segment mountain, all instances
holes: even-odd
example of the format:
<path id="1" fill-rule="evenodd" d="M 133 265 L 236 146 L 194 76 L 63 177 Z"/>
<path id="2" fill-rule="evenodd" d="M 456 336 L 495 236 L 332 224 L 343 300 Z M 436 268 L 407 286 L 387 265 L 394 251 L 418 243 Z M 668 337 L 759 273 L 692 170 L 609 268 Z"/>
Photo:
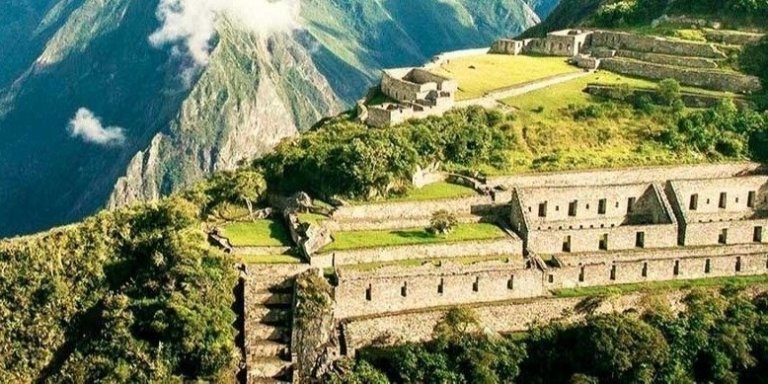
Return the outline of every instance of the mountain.
<path id="1" fill-rule="evenodd" d="M 266 34 L 255 32 L 224 12 L 217 20 L 207 64 L 187 77 L 191 59 L 177 45 L 153 46 L 148 38 L 162 26 L 158 10 L 159 0 L 0 0 L 0 85 L 0 237 L 29 232 L 77 220 L 107 205 L 117 206 L 170 193 L 216 170 L 233 168 L 239 161 L 264 153 L 282 138 L 309 128 L 322 117 L 344 110 L 374 82 L 381 68 L 419 64 L 438 52 L 489 45 L 497 36 L 517 34 L 536 23 L 551 10 L 558 0 L 449 0 L 301 0 L 300 28 Z M 82 108 L 77 123 L 68 124 Z"/>

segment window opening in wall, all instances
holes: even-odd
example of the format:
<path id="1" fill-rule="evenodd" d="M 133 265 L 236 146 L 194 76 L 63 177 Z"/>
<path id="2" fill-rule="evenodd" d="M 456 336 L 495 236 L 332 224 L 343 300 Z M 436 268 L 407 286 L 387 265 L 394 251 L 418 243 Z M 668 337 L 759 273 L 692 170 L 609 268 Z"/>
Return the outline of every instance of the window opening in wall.
<path id="1" fill-rule="evenodd" d="M 706 259 L 705 264 L 705 271 L 704 269 L 705 274 L 710 274 L 711 272 L 711 259 Z"/>
<path id="2" fill-rule="evenodd" d="M 556 211 L 559 212 L 559 206 L 560 205 L 556 206 Z"/>
<path id="3" fill-rule="evenodd" d="M 580 273 L 578 279 L 579 277 L 579 282 L 584 282 L 585 280 L 585 268 L 583 265 L 580 269 Z"/>
<path id="4" fill-rule="evenodd" d="M 750 208 L 755 208 L 756 195 L 756 191 L 750 191 L 748 195 L 748 197 L 747 206 Z"/>
<path id="5" fill-rule="evenodd" d="M 578 201 L 573 201 L 569 203 L 569 207 L 568 214 L 570 217 L 575 217 L 577 214 L 578 205 Z"/>
<path id="6" fill-rule="evenodd" d="M 605 199 L 601 199 L 599 200 L 598 209 L 598 214 L 604 215 L 605 213 L 606 215 L 607 207 L 607 200 Z"/>
<path id="7" fill-rule="evenodd" d="M 727 244 L 728 236 L 728 229 L 722 229 L 719 235 L 718 239 L 718 243 L 723 245 Z"/>
<path id="8" fill-rule="evenodd" d="M 408 292 L 407 291 L 407 282 L 405 282 L 401 288 L 401 296 L 403 297 L 407 297 Z"/>
<path id="9" fill-rule="evenodd" d="M 548 276 L 548 282 L 550 283 L 554 283 L 554 275 L 550 274 Z"/>
<path id="10" fill-rule="evenodd" d="M 648 276 L 648 263 L 646 262 L 644 262 L 641 274 L 643 278 Z"/>
<path id="11" fill-rule="evenodd" d="M 628 197 L 627 208 L 627 213 L 632 213 L 634 210 L 634 206 L 636 202 L 636 198 L 634 197 L 630 197 L 629 199 Z"/>
<path id="12" fill-rule="evenodd" d="M 476 279 L 474 283 L 473 284 L 473 290 L 474 292 L 478 292 L 479 290 L 479 284 L 480 278 L 478 277 L 476 277 Z"/>
<path id="13" fill-rule="evenodd" d="M 753 242 L 760 243 L 763 241 L 763 228 L 762 226 L 758 226 L 754 228 Z"/>
<path id="14" fill-rule="evenodd" d="M 735 270 L 738 273 L 742 271 L 742 259 L 741 257 L 737 257 L 736 261 Z"/>
<path id="15" fill-rule="evenodd" d="M 727 208 L 727 193 L 724 192 L 720 194 L 719 203 L 719 208 L 723 209 Z"/>
<path id="16" fill-rule="evenodd" d="M 602 250 L 608 250 L 608 234 L 603 234 L 600 239 L 599 245 L 599 249 Z"/>
<path id="17" fill-rule="evenodd" d="M 547 215 L 547 203 L 545 202 L 539 204 L 538 215 L 540 217 L 546 217 Z"/>
<path id="18" fill-rule="evenodd" d="M 614 264 L 611 269 L 610 274 L 610 280 L 614 281 L 616 280 L 617 266 Z"/>
<path id="19" fill-rule="evenodd" d="M 680 273 L 680 261 L 678 260 L 676 260 L 674 265 L 673 272 L 674 276 L 678 276 Z"/>
<path id="20" fill-rule="evenodd" d="M 568 253 L 572 252 L 571 251 L 572 241 L 572 236 L 568 235 L 570 236 L 566 236 L 563 243 L 563 252 Z"/>
<path id="21" fill-rule="evenodd" d="M 514 288 L 514 275 L 512 275 L 508 281 L 507 287 L 509 290 L 513 290 Z"/>
<path id="22" fill-rule="evenodd" d="M 693 211 L 698 209 L 698 203 L 699 195 L 697 194 L 693 194 L 690 199 L 689 208 L 689 210 Z"/>
<path id="23" fill-rule="evenodd" d="M 636 248 L 645 248 L 645 232 L 637 232 L 636 235 L 636 245 L 635 243 Z"/>
<path id="24" fill-rule="evenodd" d="M 439 295 L 444 293 L 444 280 L 445 279 L 441 278 L 438 287 L 437 291 Z"/>
<path id="25" fill-rule="evenodd" d="M 371 301 L 372 299 L 372 287 L 369 283 L 369 285 L 366 289 L 365 296 L 367 301 Z"/>

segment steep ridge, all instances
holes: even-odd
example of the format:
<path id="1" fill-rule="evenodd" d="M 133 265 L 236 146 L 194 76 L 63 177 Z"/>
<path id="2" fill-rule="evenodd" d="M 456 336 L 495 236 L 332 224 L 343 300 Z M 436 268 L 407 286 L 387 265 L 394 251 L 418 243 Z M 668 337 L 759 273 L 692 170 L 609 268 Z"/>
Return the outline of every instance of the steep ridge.
<path id="1" fill-rule="evenodd" d="M 304 30 L 258 38 L 232 22 L 220 21 L 210 63 L 186 88 L 178 73 L 189 61 L 171 48 L 157 49 L 150 45 L 147 37 L 161 25 L 156 16 L 157 0 L 142 3 L 126 0 L 61 0 L 37 3 L 15 2 L 11 12 L 24 17 L 0 29 L 0 39 L 6 43 L 21 35 L 0 68 L 0 236 L 31 232 L 82 218 L 106 205 L 117 206 L 170 193 L 216 170 L 229 169 L 239 161 L 265 152 L 282 138 L 308 128 L 322 117 L 339 112 L 372 84 L 380 68 L 418 64 L 438 52 L 487 45 L 498 36 L 517 34 L 539 21 L 536 10 L 548 11 L 556 1 L 495 0 L 478 2 L 468 0 L 415 2 L 403 0 L 306 0 L 301 3 Z M 98 146 L 69 136 L 66 125 L 79 108 L 88 108 L 107 126 L 122 127 L 126 136 L 122 146 Z"/>

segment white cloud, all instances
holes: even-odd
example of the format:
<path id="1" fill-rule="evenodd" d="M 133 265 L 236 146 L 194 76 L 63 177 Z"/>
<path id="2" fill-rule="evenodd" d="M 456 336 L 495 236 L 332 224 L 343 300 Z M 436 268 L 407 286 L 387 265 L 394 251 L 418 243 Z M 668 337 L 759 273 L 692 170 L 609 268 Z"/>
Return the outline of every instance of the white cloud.
<path id="1" fill-rule="evenodd" d="M 86 142 L 104 146 L 117 146 L 122 145 L 125 141 L 124 129 L 117 127 L 104 127 L 100 119 L 89 110 L 85 108 L 80 108 L 73 119 L 69 123 L 67 129 L 71 137 L 80 138 Z"/>
<path id="2" fill-rule="evenodd" d="M 248 30 L 261 35 L 294 30 L 300 28 L 300 0 L 161 0 L 157 10 L 157 17 L 163 24 L 149 38 L 151 44 L 156 47 L 171 45 L 179 52 L 187 52 L 193 60 L 196 66 L 205 66 L 209 62 L 210 42 L 214 35 L 218 18 L 223 16 L 241 25 Z"/>

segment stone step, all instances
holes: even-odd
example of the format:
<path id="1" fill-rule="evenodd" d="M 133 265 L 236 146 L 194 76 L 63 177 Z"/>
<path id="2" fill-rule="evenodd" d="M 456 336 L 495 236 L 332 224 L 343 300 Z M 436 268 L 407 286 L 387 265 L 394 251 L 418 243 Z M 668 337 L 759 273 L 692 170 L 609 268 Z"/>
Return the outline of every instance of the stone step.
<path id="1" fill-rule="evenodd" d="M 272 378 L 254 377 L 252 377 L 248 379 L 248 383 L 251 384 L 290 384 L 290 382 L 289 381 L 285 381 Z"/>
<path id="2" fill-rule="evenodd" d="M 259 323 L 248 324 L 247 331 L 249 340 L 266 340 L 286 342 L 290 340 L 290 331 L 288 327 Z"/>
<path id="3" fill-rule="evenodd" d="M 252 361 L 248 366 L 248 382 L 251 383 L 258 379 L 268 379 L 275 380 L 275 378 L 280 378 L 289 374 L 292 363 L 276 357 L 263 357 Z"/>
<path id="4" fill-rule="evenodd" d="M 258 364 L 258 361 L 263 358 L 271 357 L 275 357 L 279 358 L 288 354 L 288 348 L 287 344 L 268 340 L 259 340 L 248 344 L 248 353 L 252 361 Z"/>
<path id="5" fill-rule="evenodd" d="M 253 293 L 249 298 L 249 302 L 253 304 L 270 305 L 283 305 L 290 306 L 293 301 L 293 295 L 290 293 L 275 293 L 267 291 L 260 292 Z"/>
<path id="6" fill-rule="evenodd" d="M 274 325 L 288 325 L 291 318 L 291 310 L 287 308 L 273 308 L 265 306 L 253 306 L 247 309 L 246 318 L 247 321 L 251 322 Z"/>

